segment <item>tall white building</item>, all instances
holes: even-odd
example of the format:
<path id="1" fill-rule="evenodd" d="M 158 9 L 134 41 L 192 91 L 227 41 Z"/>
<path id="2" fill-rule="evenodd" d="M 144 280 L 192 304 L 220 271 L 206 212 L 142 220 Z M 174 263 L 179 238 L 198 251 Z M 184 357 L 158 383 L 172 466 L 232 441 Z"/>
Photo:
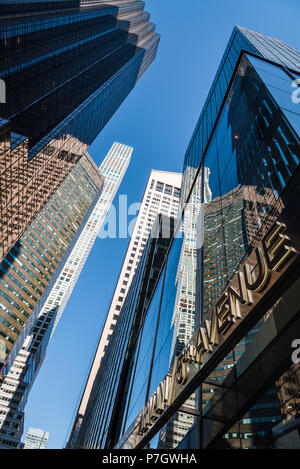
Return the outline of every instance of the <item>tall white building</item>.
<path id="1" fill-rule="evenodd" d="M 52 336 L 55 328 L 60 318 L 92 248 L 99 232 L 105 220 L 108 211 L 113 201 L 128 167 L 134 148 L 115 142 L 99 168 L 105 179 L 102 194 L 72 251 L 59 278 L 51 291 L 45 304 L 41 311 L 41 316 L 46 317 L 49 311 L 55 311 L 55 320 L 51 335 Z"/>
<path id="2" fill-rule="evenodd" d="M 24 444 L 24 449 L 45 449 L 49 438 L 49 432 L 45 432 L 44 430 L 30 427 L 25 437 Z"/>
<path id="3" fill-rule="evenodd" d="M 107 345 L 116 323 L 124 301 L 152 227 L 157 214 L 161 213 L 171 217 L 177 217 L 179 208 L 182 178 L 182 174 L 178 173 L 152 170 L 149 177 L 135 224 L 113 296 L 94 358 L 72 430 L 73 439 L 78 432 L 85 412 L 94 381 Z"/>
<path id="4" fill-rule="evenodd" d="M 7 375 L 0 375 L 0 449 L 16 449 L 20 448 L 20 443 L 24 428 L 24 412 L 19 409 L 19 405 L 27 386 L 27 384 L 23 382 L 23 379 L 30 353 L 25 351 L 24 352 L 20 351 L 14 361 Z"/>
<path id="5" fill-rule="evenodd" d="M 115 142 L 99 168 L 105 179 L 102 193 L 73 247 L 61 267 L 61 272 L 49 293 L 44 303 L 39 306 L 39 311 L 35 323 L 23 340 L 21 349 L 16 356 L 10 369 L 6 376 L 0 376 L 0 447 L 17 447 L 23 431 L 23 411 L 26 404 L 29 392 L 45 356 L 47 347 L 80 274 L 99 232 L 128 167 L 134 148 Z M 9 432 L 10 428 L 14 428 L 14 432 Z"/>
<path id="6" fill-rule="evenodd" d="M 160 213 L 174 217 L 178 217 L 182 175 L 179 173 L 165 172 L 152 170 L 148 181 L 136 221 L 115 290 L 105 322 L 97 352 L 102 357 L 117 320 L 140 258 L 157 214 Z"/>

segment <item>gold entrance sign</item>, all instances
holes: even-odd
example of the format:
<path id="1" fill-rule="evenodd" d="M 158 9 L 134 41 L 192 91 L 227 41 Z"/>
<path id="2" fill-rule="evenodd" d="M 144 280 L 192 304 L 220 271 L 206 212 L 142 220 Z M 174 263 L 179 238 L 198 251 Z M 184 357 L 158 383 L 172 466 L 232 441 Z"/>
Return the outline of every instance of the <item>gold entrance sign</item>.
<path id="1" fill-rule="evenodd" d="M 203 321 L 193 336 L 190 342 L 175 360 L 172 371 L 168 374 L 144 407 L 139 417 L 139 424 L 137 430 L 138 435 L 144 437 L 157 420 L 174 401 L 183 386 L 187 384 L 191 376 L 195 375 L 202 365 L 208 361 L 210 356 L 217 350 L 238 325 L 253 309 L 263 297 L 267 289 L 277 282 L 281 275 L 280 270 L 290 262 L 297 252 L 287 234 L 287 227 L 284 223 L 276 222 L 272 227 L 256 249 L 252 253 L 239 271 L 233 278 L 212 309 L 210 320 Z"/>

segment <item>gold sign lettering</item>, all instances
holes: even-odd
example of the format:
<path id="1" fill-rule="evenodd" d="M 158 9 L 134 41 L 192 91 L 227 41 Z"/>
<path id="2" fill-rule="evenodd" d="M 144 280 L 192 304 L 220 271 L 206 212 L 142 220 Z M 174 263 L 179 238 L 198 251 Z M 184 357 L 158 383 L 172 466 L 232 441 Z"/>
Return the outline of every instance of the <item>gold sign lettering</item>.
<path id="1" fill-rule="evenodd" d="M 259 292 L 263 290 L 266 286 L 269 280 L 270 276 L 270 272 L 268 266 L 266 257 L 262 248 L 259 247 L 255 249 L 255 253 L 257 262 L 257 266 L 251 266 L 247 263 L 244 265 L 243 270 L 244 277 L 247 290 Z"/>
<path id="2" fill-rule="evenodd" d="M 225 334 L 234 323 L 235 322 L 231 315 L 230 310 L 230 305 L 229 301 L 228 294 L 227 292 L 224 292 L 217 302 L 215 308 L 215 314 L 217 318 L 217 330 L 218 334 Z"/>
<path id="3" fill-rule="evenodd" d="M 139 426 L 138 429 L 138 434 L 143 435 L 148 432 L 148 431 L 155 422 L 164 411 L 167 405 L 173 402 L 173 397 L 171 383 L 172 379 L 170 375 L 167 375 L 163 381 L 158 387 L 147 403 L 144 407 L 141 413 Z"/>
<path id="4" fill-rule="evenodd" d="M 196 348 L 196 355 L 195 359 L 196 363 L 201 364 L 203 363 L 205 353 L 210 351 L 211 353 L 212 349 L 210 342 L 210 322 L 206 320 L 205 320 L 201 326 L 198 329 Z"/>
<path id="5" fill-rule="evenodd" d="M 295 249 L 289 245 L 290 241 L 289 237 L 284 234 L 286 231 L 286 226 L 282 223 L 276 222 L 273 227 L 262 242 L 266 255 L 268 266 L 272 270 L 278 271 L 282 267 L 284 263 L 289 257 L 295 253 Z"/>
<path id="6" fill-rule="evenodd" d="M 252 292 L 261 293 L 267 288 L 273 271 L 279 271 L 287 260 L 297 251 L 290 245 L 291 241 L 286 234 L 286 225 L 276 222 L 262 241 L 261 246 L 257 247 L 247 262 L 222 294 L 212 310 L 211 321 L 206 320 L 199 326 L 192 343 L 188 344 L 179 356 L 175 357 L 172 374 L 167 376 L 157 389 L 142 411 L 138 433 L 143 436 L 155 422 L 165 410 L 166 406 L 170 406 L 174 402 L 176 385 L 185 385 L 189 379 L 190 365 L 195 364 L 202 365 L 206 354 L 213 352 L 213 347 L 219 345 L 221 335 L 226 335 L 230 329 L 237 321 L 242 319 L 241 306 L 251 306 L 254 302 Z"/>

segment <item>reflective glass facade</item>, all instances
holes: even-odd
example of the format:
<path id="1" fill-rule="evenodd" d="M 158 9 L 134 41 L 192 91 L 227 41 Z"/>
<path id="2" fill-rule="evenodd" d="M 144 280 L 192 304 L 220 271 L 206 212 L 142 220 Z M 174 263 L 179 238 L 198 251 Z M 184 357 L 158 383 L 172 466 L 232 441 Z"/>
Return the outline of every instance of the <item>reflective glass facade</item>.
<path id="1" fill-rule="evenodd" d="M 235 28 L 186 155 L 183 201 L 187 198 L 180 229 L 185 235 L 180 239 L 175 237 L 164 264 L 161 279 L 154 293 L 132 359 L 136 374 L 129 382 L 130 394 L 124 393 L 127 411 L 119 417 L 122 427 L 117 448 L 222 448 L 258 448 L 284 445 L 284 437 L 288 432 L 286 424 L 297 432 L 298 404 L 297 371 L 291 361 L 291 343 L 300 334 L 299 311 L 299 215 L 300 107 L 292 97 L 294 81 L 299 78 L 298 53 L 278 41 L 263 37 L 250 32 Z M 273 240 L 281 232 L 271 257 L 283 246 L 295 266 L 289 270 L 285 259 L 282 263 L 269 262 L 276 274 L 266 271 L 261 292 L 268 282 L 280 286 L 258 297 L 255 286 L 259 281 L 259 271 L 264 269 L 259 253 L 268 240 Z M 214 327 L 210 321 L 213 309 L 218 307 L 217 330 L 227 338 L 206 345 L 208 352 L 200 362 L 194 362 L 192 356 L 184 362 L 178 362 L 189 341 L 193 341 L 199 329 L 204 336 Z M 236 299 L 240 287 L 238 282 L 240 269 L 246 269 L 249 285 L 255 292 L 249 303 L 257 301 L 259 305 L 243 322 L 238 308 L 229 316 L 227 288 L 232 288 Z M 175 398 L 158 404 L 164 379 L 171 378 L 175 372 Z M 286 239 L 283 231 L 290 225 L 293 237 Z M 265 49 L 252 50 L 259 41 L 265 43 Z M 274 52 L 268 59 L 260 55 L 267 55 L 267 44 Z M 194 250 L 189 251 L 190 241 L 194 241 Z M 291 242 L 293 247 L 289 250 L 284 243 Z"/>
<path id="2" fill-rule="evenodd" d="M 130 236 L 130 239 L 113 295 L 106 316 L 93 360 L 73 425 L 74 432 L 78 422 L 83 420 L 88 405 L 91 399 L 91 393 L 95 379 L 101 367 L 102 359 L 106 352 L 109 342 L 113 336 L 115 327 L 118 322 L 119 315 L 139 264 L 151 230 L 158 214 L 173 218 L 177 217 L 179 209 L 180 191 L 182 177 L 181 173 L 158 171 L 152 169 L 147 182 L 141 203 L 140 209 Z M 102 400 L 102 410 L 104 404 Z M 130 313 L 133 314 L 133 308 Z"/>
<path id="3" fill-rule="evenodd" d="M 300 53 L 287 45 L 276 39 L 269 38 L 261 34 L 236 26 L 233 31 L 218 69 L 198 122 L 185 155 L 184 166 L 184 183 L 183 200 L 185 201 L 187 198 L 194 180 L 194 174 L 193 169 L 197 169 L 203 157 L 205 151 L 226 93 L 229 84 L 238 59 L 242 51 L 248 51 L 269 59 L 300 72 Z"/>
<path id="4" fill-rule="evenodd" d="M 126 0 L 106 2 L 101 0 L 87 2 L 79 1 L 48 2 L 38 1 L 3 2 L 0 11 L 0 33 L 1 63 L 0 78 L 5 82 L 6 102 L 0 104 L 1 128 L 0 138 L 1 146 L 0 166 L 1 176 L 1 223 L 0 228 L 1 260 L 80 158 L 133 88 L 155 57 L 160 37 L 154 32 L 155 26 L 149 22 L 150 15 L 144 11 L 144 2 L 137 0 Z M 21 177 L 14 177 L 17 170 Z"/>
<path id="5" fill-rule="evenodd" d="M 115 418 L 124 412 L 123 406 L 125 402 L 119 399 L 123 394 L 128 376 L 136 373 L 132 369 L 130 361 L 145 314 L 160 272 L 162 263 L 164 259 L 171 239 L 174 233 L 174 219 L 162 215 L 158 215 L 149 237 L 121 310 L 118 320 L 93 384 L 86 410 L 83 416 L 78 414 L 69 439 L 68 448 L 88 448 L 92 449 L 110 446 L 116 442 L 116 435 L 118 435 L 121 422 Z M 157 328 L 154 321 L 151 328 Z M 158 283 L 161 284 L 163 277 L 162 275 Z"/>

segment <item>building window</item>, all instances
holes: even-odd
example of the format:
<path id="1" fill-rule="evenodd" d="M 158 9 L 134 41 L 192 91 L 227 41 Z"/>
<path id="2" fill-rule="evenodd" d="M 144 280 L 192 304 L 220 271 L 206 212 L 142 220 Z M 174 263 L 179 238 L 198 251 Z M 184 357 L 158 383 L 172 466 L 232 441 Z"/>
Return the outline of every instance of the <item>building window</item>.
<path id="1" fill-rule="evenodd" d="M 165 187 L 164 193 L 168 195 L 172 195 L 172 186 L 166 184 Z"/>
<path id="2" fill-rule="evenodd" d="M 157 182 L 156 187 L 156 191 L 161 192 L 163 192 L 164 184 L 160 182 Z"/>
<path id="3" fill-rule="evenodd" d="M 181 190 L 175 187 L 174 190 L 174 194 L 173 192 L 174 197 L 180 198 L 180 196 Z"/>

